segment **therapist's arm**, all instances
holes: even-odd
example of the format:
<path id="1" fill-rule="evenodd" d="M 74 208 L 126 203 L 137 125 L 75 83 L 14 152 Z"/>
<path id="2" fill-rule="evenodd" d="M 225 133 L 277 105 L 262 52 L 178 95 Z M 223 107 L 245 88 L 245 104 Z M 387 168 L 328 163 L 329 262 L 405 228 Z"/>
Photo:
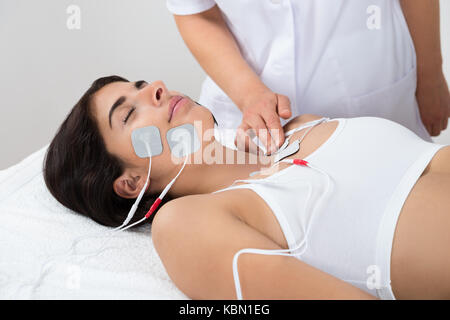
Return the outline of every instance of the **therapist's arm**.
<path id="1" fill-rule="evenodd" d="M 181 35 L 186 44 L 203 69 L 222 89 L 239 108 L 243 114 L 243 121 L 239 129 L 245 131 L 251 128 L 259 133 L 259 129 L 275 129 L 275 143 L 279 147 L 284 141 L 284 136 L 279 117 L 287 118 L 291 116 L 289 99 L 285 96 L 274 93 L 260 80 L 258 76 L 243 58 L 234 37 L 225 22 L 219 8 L 215 5 L 213 8 L 201 13 L 190 15 L 175 15 L 175 20 Z M 270 151 L 271 141 L 262 137 L 262 141 Z M 248 149 L 248 140 L 244 145 Z M 243 140 L 243 135 L 237 137 Z"/>
<path id="2" fill-rule="evenodd" d="M 448 87 L 443 73 L 440 37 L 440 15 L 439 0 L 401 0 L 402 7 L 415 46 L 417 58 L 417 74 L 418 78 L 416 95 L 422 120 L 429 133 L 433 136 L 439 135 L 441 131 L 447 128 L 448 117 L 450 116 L 450 96 Z"/>

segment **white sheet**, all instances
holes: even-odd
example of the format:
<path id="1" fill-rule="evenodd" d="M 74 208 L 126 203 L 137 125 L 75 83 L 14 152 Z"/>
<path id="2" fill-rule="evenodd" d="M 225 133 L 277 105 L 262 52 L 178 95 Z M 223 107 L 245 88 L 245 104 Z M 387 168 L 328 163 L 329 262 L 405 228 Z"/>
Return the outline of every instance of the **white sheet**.
<path id="1" fill-rule="evenodd" d="M 149 225 L 134 231 L 125 231 L 109 239 L 103 250 L 94 256 L 79 255 L 58 257 L 59 253 L 66 252 L 75 238 L 82 235 L 110 230 L 64 207 L 53 198 L 45 186 L 42 173 L 42 163 L 48 144 L 19 163 L 5 170 L 0 171 L 0 299 L 188 299 L 182 292 L 178 290 L 168 276 L 153 246 Z M 100 249 L 106 237 L 85 239 L 77 247 L 78 252 L 85 254 Z M 43 278 L 38 281 L 41 269 L 46 261 L 51 261 Z M 31 290 L 33 284 L 38 286 Z"/>

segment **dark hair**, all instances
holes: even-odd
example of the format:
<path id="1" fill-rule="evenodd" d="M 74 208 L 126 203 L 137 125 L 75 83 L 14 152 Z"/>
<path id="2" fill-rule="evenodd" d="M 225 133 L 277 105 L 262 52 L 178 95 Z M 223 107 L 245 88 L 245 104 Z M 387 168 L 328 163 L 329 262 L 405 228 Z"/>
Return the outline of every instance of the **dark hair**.
<path id="1" fill-rule="evenodd" d="M 89 217 L 102 225 L 118 227 L 125 219 L 135 199 L 128 199 L 118 196 L 113 189 L 113 182 L 124 172 L 125 164 L 122 160 L 108 152 L 94 116 L 91 105 L 92 96 L 103 87 L 111 83 L 121 81 L 126 82 L 130 81 L 118 76 L 108 76 L 96 80 L 73 108 L 59 128 L 48 148 L 43 164 L 44 180 L 49 191 L 62 205 L 74 211 Z M 154 195 L 145 194 L 142 198 L 135 214 L 130 223 L 134 222 L 142 218 L 156 198 Z M 148 221 L 153 221 L 156 211 Z M 171 199 L 167 194 L 164 202 Z"/>

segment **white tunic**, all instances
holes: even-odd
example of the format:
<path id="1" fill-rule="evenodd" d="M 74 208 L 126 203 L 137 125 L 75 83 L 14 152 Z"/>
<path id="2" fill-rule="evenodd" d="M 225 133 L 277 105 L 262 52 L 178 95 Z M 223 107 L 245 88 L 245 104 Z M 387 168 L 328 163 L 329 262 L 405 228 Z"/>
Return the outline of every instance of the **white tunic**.
<path id="1" fill-rule="evenodd" d="M 293 117 L 307 113 L 330 117 L 345 117 L 373 116 L 389 119 L 405 126 L 427 141 L 432 141 L 421 120 L 415 95 L 417 79 L 416 74 L 416 54 L 410 33 L 398 0 L 189 0 L 167 0 L 167 5 L 171 13 L 181 15 L 198 13 L 209 9 L 217 4 L 223 13 L 226 22 L 236 39 L 244 58 L 261 79 L 272 91 L 288 96 L 291 102 Z M 211 110 L 219 123 L 219 128 L 238 128 L 242 119 L 242 113 L 212 79 L 207 77 L 203 84 L 199 102 Z M 284 125 L 288 120 L 281 120 Z"/>

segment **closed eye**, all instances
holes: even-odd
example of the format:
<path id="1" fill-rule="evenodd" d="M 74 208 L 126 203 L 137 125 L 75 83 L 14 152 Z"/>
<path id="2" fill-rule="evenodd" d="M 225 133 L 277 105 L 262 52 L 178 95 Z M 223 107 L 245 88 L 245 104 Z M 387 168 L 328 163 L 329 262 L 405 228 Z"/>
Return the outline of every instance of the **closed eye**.
<path id="1" fill-rule="evenodd" d="M 122 120 L 123 124 L 127 124 L 126 123 L 131 115 L 136 109 L 136 107 L 134 106 L 131 108 L 130 109 L 125 118 Z"/>
<path id="2" fill-rule="evenodd" d="M 136 109 L 136 108 L 134 105 L 128 112 L 123 120 L 122 119 L 123 124 L 127 124 L 126 123 L 131 115 Z M 135 82 L 135 88 L 137 89 L 141 89 L 145 83 L 146 84 L 148 83 L 145 80 L 142 80 Z"/>

